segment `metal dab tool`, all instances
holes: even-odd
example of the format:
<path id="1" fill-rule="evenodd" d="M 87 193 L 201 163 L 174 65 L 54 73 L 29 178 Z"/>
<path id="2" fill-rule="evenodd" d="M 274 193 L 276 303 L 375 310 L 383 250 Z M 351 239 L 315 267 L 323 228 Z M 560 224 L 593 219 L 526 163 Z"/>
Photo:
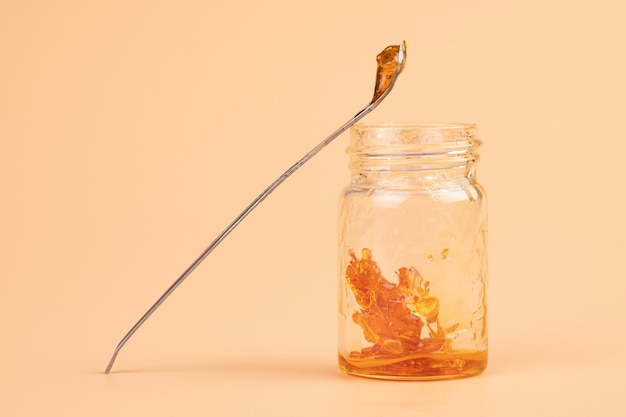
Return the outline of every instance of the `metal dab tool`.
<path id="1" fill-rule="evenodd" d="M 406 45 L 403 41 L 403 45 L 390 45 L 377 55 L 377 69 L 375 91 L 371 102 L 353 117 L 320 143 L 286 171 L 260 194 L 200 255 L 150 308 L 128 332 L 117 345 L 105 371 L 105 375 L 109 373 L 120 350 L 130 338 L 138 329 L 167 298 L 224 239 L 242 220 L 274 190 L 293 173 L 341 134 L 373 110 L 391 91 L 399 75 L 404 70 L 406 55 Z"/>

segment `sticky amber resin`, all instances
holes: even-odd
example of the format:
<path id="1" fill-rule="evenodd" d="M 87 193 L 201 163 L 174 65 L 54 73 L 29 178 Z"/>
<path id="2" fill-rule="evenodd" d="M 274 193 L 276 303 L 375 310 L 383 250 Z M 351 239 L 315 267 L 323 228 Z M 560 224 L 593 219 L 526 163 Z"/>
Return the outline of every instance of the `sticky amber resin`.
<path id="1" fill-rule="evenodd" d="M 460 352 L 443 352 L 428 354 L 417 353 L 396 358 L 370 356 L 364 355 L 360 352 L 355 352 L 346 358 L 339 354 L 339 366 L 344 372 L 355 375 L 386 379 L 426 380 L 458 378 L 473 376 L 482 372 L 487 367 L 487 352 L 464 353 Z"/>
<path id="2" fill-rule="evenodd" d="M 394 45 L 386 47 L 377 57 L 377 70 L 375 91 L 374 96 L 372 101 L 376 101 L 389 87 L 398 69 L 399 59 L 399 55 L 402 49 L 404 56 L 401 64 L 400 71 L 404 69 L 406 62 L 405 58 L 406 54 L 406 42 L 402 46 Z"/>
<path id="3" fill-rule="evenodd" d="M 440 299 L 430 293 L 430 285 L 414 267 L 408 268 L 402 267 L 397 270 L 398 283 L 389 282 L 382 274 L 369 249 L 364 248 L 360 260 L 353 251 L 349 251 L 350 261 L 346 269 L 346 280 L 360 309 L 353 313 L 352 320 L 362 328 L 364 340 L 372 344 L 345 356 L 339 353 L 339 364 L 341 369 L 351 374 L 387 379 L 444 379 L 471 376 L 483 371 L 487 364 L 487 351 L 455 351 L 452 346 L 453 336 L 459 324 L 443 327 L 439 319 Z M 446 249 L 442 255 L 447 256 L 450 250 Z"/>

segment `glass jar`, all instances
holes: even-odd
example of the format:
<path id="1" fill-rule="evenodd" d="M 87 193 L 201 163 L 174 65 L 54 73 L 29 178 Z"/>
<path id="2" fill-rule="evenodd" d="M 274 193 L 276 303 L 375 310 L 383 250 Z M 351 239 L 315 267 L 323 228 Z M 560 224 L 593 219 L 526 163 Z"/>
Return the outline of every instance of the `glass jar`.
<path id="1" fill-rule="evenodd" d="M 339 290 L 339 366 L 345 373 L 375 378 L 416 380 L 455 378 L 479 374 L 487 366 L 487 256 L 486 252 L 487 216 L 485 192 L 476 179 L 475 170 L 479 157 L 476 149 L 482 144 L 476 135 L 476 126 L 469 124 L 400 125 L 396 124 L 365 125 L 360 124 L 352 128 L 349 148 L 351 176 L 351 184 L 346 188 L 340 203 L 339 246 L 340 281 Z"/>

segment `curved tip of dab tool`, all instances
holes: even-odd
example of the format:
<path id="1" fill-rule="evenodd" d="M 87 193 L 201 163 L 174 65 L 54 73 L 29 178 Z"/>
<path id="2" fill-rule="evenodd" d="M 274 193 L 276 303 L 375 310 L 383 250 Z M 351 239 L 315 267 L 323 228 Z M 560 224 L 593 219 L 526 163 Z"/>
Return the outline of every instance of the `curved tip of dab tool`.
<path id="1" fill-rule="evenodd" d="M 372 102 L 373 103 L 378 101 L 385 97 L 392 89 L 400 73 L 403 71 L 406 64 L 406 43 L 404 42 L 400 45 L 393 45 L 386 48 L 379 54 L 377 56 L 377 70 L 375 90 Z"/>
<path id="2" fill-rule="evenodd" d="M 112 368 L 118 354 L 121 349 L 129 339 L 137 330 L 165 300 L 221 242 L 243 219 L 276 188 L 294 172 L 338 136 L 375 108 L 389 93 L 393 87 L 399 75 L 404 68 L 406 60 L 406 45 L 403 41 L 402 45 L 393 45 L 386 48 L 377 56 L 377 70 L 374 96 L 368 105 L 314 148 L 287 170 L 276 180 L 271 184 L 220 234 L 150 308 L 128 332 L 117 345 L 105 371 L 107 375 Z"/>

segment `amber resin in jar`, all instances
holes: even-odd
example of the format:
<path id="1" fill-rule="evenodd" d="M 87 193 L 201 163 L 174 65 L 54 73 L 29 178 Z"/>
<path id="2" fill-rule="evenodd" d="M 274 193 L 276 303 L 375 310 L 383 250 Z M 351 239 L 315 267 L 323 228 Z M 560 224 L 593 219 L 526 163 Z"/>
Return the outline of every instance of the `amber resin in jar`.
<path id="1" fill-rule="evenodd" d="M 487 320 L 486 312 L 487 260 L 486 249 L 487 217 L 485 193 L 476 180 L 475 171 L 480 143 L 474 125 L 457 124 L 417 125 L 382 124 L 378 125 L 357 125 L 351 129 L 350 159 L 351 183 L 345 190 L 340 206 L 339 243 L 340 280 L 339 287 L 339 366 L 348 374 L 387 379 L 440 379 L 470 376 L 482 372 L 487 364 Z"/>

